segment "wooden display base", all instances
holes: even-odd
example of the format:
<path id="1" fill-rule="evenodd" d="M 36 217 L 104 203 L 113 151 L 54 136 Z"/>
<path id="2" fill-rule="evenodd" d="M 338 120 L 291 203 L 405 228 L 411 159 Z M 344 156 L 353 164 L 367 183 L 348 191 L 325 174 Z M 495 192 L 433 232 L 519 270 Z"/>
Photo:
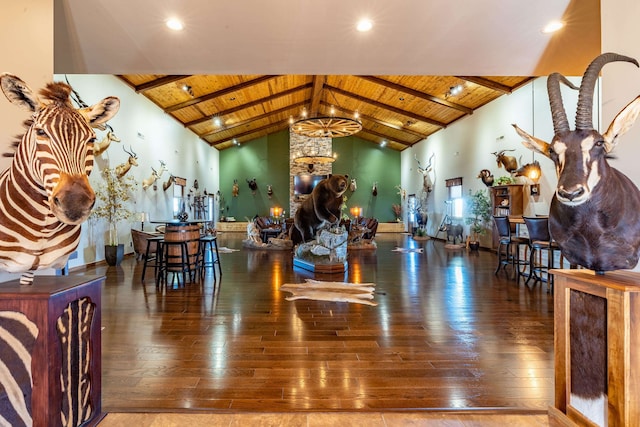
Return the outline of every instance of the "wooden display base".
<path id="1" fill-rule="evenodd" d="M 575 291 L 606 299 L 606 367 L 608 382 L 606 386 L 607 403 L 605 408 L 604 419 L 608 426 L 627 426 L 636 425 L 640 419 L 640 383 L 638 383 L 636 369 L 640 368 L 640 274 L 626 271 L 612 271 L 600 276 L 589 270 L 552 270 L 555 279 L 554 312 L 555 381 L 555 406 L 549 409 L 549 422 L 551 426 L 591 426 L 596 425 L 571 405 L 571 349 L 570 320 L 572 311 L 570 294 Z"/>
<path id="2" fill-rule="evenodd" d="M 348 265 L 347 261 L 335 263 L 320 263 L 316 264 L 311 262 L 294 257 L 293 260 L 294 267 L 298 267 L 315 273 L 323 273 L 327 274 L 340 273 L 347 271 Z"/>
<path id="3" fill-rule="evenodd" d="M 62 426 L 62 415 L 68 418 L 68 425 L 96 426 L 104 416 L 101 409 L 101 290 L 105 276 L 36 276 L 32 286 L 20 285 L 18 279 L 0 284 L 0 315 L 5 321 L 5 325 L 10 324 L 12 319 L 19 318 L 21 325 L 27 325 L 37 333 L 34 343 L 28 338 L 32 335 L 21 333 L 25 328 L 14 328 L 15 332 L 7 331 L 14 338 L 12 342 L 19 341 L 15 348 L 1 348 L 0 357 L 4 363 L 13 363 L 15 353 L 31 359 L 32 385 L 27 375 L 26 382 L 17 369 L 11 373 L 22 380 L 18 385 L 30 398 L 25 397 L 25 404 L 30 412 L 33 426 L 53 427 Z M 16 412 L 8 410 L 2 415 L 9 418 L 9 425 Z M 32 350 L 25 354 L 24 343 Z M 15 424 L 22 425 L 20 421 L 14 419 Z M 76 392 L 81 392 L 79 398 Z"/>

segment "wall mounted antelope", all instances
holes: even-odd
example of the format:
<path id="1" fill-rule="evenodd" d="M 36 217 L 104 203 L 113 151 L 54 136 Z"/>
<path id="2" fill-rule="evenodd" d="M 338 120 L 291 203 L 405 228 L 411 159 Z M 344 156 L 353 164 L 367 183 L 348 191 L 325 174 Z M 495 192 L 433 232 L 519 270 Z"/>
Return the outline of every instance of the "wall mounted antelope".
<path id="1" fill-rule="evenodd" d="M 273 194 L 273 192 L 272 185 L 267 185 L 267 194 L 270 199 L 272 198 Z"/>
<path id="2" fill-rule="evenodd" d="M 115 134 L 111 126 L 107 125 L 106 126 L 108 130 L 106 135 L 98 142 L 94 143 L 94 157 L 100 155 L 110 146 L 111 142 L 120 142 L 120 140 Z"/>
<path id="3" fill-rule="evenodd" d="M 145 190 L 156 182 L 159 176 L 158 172 L 152 167 L 151 166 L 152 172 L 152 173 L 150 177 L 142 180 L 142 189 Z"/>
<path id="4" fill-rule="evenodd" d="M 238 197 L 239 193 L 239 186 L 237 180 L 238 179 L 234 179 L 234 182 L 232 188 L 232 196 L 234 197 Z"/>
<path id="5" fill-rule="evenodd" d="M 130 146 L 131 151 L 127 151 L 123 146 L 123 150 L 130 156 L 126 162 L 119 165 L 115 167 L 116 178 L 120 179 L 130 170 L 132 166 L 138 166 L 136 152 L 135 154 Z"/>
<path id="6" fill-rule="evenodd" d="M 169 177 L 163 184 L 163 191 L 165 191 L 166 192 L 174 182 L 175 180 L 175 178 L 171 173 Z"/>
<path id="7" fill-rule="evenodd" d="M 633 268 L 638 263 L 640 243 L 640 193 L 634 183 L 626 176 L 608 164 L 607 157 L 617 144 L 618 140 L 632 125 L 640 112 L 640 96 L 634 100 L 618 113 L 605 133 L 601 134 L 594 129 L 592 122 L 592 107 L 594 86 L 602 66 L 613 61 L 624 61 L 639 65 L 635 59 L 607 52 L 596 58 L 585 71 L 579 91 L 575 130 L 570 130 L 560 92 L 560 81 L 575 88 L 568 80 L 558 73 L 550 75 L 547 83 L 555 134 L 550 144 L 530 135 L 513 125 L 519 135 L 524 138 L 523 144 L 534 151 L 543 154 L 555 162 L 558 179 L 557 187 L 550 206 L 550 232 L 561 248 L 564 255 L 571 263 L 580 265 L 600 273 L 611 270 Z"/>
<path id="8" fill-rule="evenodd" d="M 419 173 L 423 176 L 423 191 L 427 193 L 431 192 L 433 188 L 432 180 L 431 179 L 430 174 L 432 170 L 432 161 L 435 154 L 432 154 L 426 167 L 422 167 L 420 162 L 417 157 L 417 155 L 413 155 L 418 164 L 418 169 Z"/>

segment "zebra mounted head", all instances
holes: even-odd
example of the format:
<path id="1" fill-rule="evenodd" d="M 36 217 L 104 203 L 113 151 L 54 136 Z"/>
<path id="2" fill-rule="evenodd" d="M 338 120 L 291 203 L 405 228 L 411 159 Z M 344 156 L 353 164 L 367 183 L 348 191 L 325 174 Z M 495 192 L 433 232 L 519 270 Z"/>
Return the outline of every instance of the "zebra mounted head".
<path id="1" fill-rule="evenodd" d="M 88 177 L 93 167 L 93 148 L 96 136 L 92 128 L 102 126 L 117 113 L 120 103 L 118 97 L 108 97 L 90 107 L 75 110 L 70 100 L 71 87 L 63 83 L 50 83 L 36 95 L 19 77 L 5 73 L 0 76 L 0 85 L 3 92 L 10 102 L 32 112 L 31 118 L 25 122 L 26 131 L 18 144 L 12 167 L 22 171 L 24 176 L 31 180 L 30 185 L 46 195 L 47 203 L 54 216 L 63 223 L 73 225 L 80 224 L 88 218 L 95 201 L 95 194 L 89 183 Z"/>

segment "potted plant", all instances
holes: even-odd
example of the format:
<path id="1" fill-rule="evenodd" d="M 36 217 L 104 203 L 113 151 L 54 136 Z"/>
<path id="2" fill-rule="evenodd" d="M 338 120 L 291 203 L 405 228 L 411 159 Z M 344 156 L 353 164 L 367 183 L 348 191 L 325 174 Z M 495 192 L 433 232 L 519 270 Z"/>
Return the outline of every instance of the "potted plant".
<path id="1" fill-rule="evenodd" d="M 475 193 L 470 190 L 466 201 L 466 205 L 468 216 L 465 220 L 470 227 L 471 237 L 469 243 L 469 247 L 473 250 L 477 250 L 479 247 L 479 236 L 485 234 L 487 230 L 486 226 L 488 225 L 492 218 L 491 213 L 491 203 L 486 191 L 487 190 L 477 190 Z"/>
<path id="2" fill-rule="evenodd" d="M 105 260 L 110 265 L 119 265 L 124 255 L 124 245 L 118 242 L 118 237 L 117 226 L 118 222 L 126 219 L 130 219 L 133 215 L 133 211 L 129 209 L 128 204 L 131 197 L 131 193 L 135 188 L 136 184 L 132 177 L 128 176 L 118 179 L 113 168 L 105 168 L 102 172 L 103 182 L 97 186 L 96 193 L 96 205 L 91 213 L 92 217 L 106 220 L 109 226 L 108 239 L 105 243 Z"/>

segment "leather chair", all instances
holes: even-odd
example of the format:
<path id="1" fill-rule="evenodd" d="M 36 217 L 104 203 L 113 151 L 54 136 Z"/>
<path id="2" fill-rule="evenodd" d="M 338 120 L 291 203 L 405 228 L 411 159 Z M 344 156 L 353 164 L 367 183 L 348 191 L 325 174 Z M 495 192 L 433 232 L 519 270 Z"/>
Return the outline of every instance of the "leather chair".
<path id="1" fill-rule="evenodd" d="M 523 246 L 528 248 L 529 244 L 529 239 L 515 235 L 515 224 L 511 224 L 507 216 L 494 216 L 494 220 L 499 237 L 498 242 L 499 242 L 497 251 L 498 257 L 498 264 L 495 272 L 496 276 L 502 267 L 503 271 L 510 264 L 517 281 L 523 274 L 523 270 L 528 265 L 528 261 L 520 258 L 520 248 Z"/>
<path id="2" fill-rule="evenodd" d="M 548 286 L 548 292 L 553 292 L 553 275 L 549 273 L 549 270 L 555 268 L 555 252 L 560 251 L 560 247 L 552 239 L 549 232 L 549 227 L 548 218 L 544 217 L 523 217 L 528 230 L 530 242 L 529 276 L 525 283 L 528 284 L 529 280 L 534 279 L 534 285 L 540 281 L 546 281 Z M 542 252 L 546 250 L 547 261 L 545 266 L 542 261 Z M 542 275 L 546 273 L 546 280 Z M 562 253 L 559 258 L 562 260 Z"/>

